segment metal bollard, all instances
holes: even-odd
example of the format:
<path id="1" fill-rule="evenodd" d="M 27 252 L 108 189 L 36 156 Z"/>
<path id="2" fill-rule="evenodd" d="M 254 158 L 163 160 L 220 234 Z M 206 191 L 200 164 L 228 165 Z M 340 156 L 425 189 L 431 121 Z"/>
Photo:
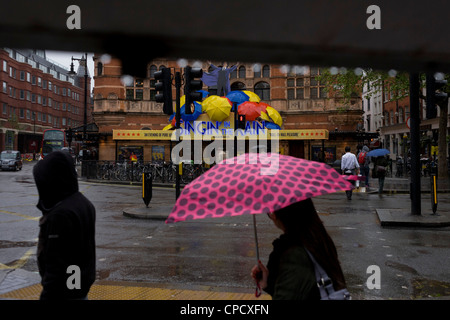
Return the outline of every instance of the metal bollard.
<path id="1" fill-rule="evenodd" d="M 152 198 L 152 174 L 149 172 L 144 171 L 142 174 L 142 198 L 147 208 Z"/>

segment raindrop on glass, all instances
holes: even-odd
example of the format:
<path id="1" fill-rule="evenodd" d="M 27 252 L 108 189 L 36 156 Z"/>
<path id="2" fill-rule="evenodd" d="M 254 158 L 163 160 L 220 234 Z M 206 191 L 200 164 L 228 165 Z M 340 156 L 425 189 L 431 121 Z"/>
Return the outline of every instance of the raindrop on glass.
<path id="1" fill-rule="evenodd" d="M 363 74 L 363 69 L 359 67 L 355 69 L 354 70 L 355 75 L 360 76 Z"/>
<path id="2" fill-rule="evenodd" d="M 339 73 L 339 69 L 336 67 L 331 67 L 329 70 L 330 74 L 333 75 L 337 75 Z"/>
<path id="3" fill-rule="evenodd" d="M 388 71 L 388 75 L 391 77 L 396 77 L 397 73 L 397 71 L 393 69 L 392 69 Z"/>
<path id="4" fill-rule="evenodd" d="M 133 85 L 133 81 L 134 81 L 133 77 L 129 75 L 122 75 L 120 79 L 121 83 L 125 86 L 131 86 Z"/>
<path id="5" fill-rule="evenodd" d="M 260 72 L 261 70 L 261 64 L 257 63 L 254 63 L 252 67 L 254 72 Z"/>
<path id="6" fill-rule="evenodd" d="M 181 60 L 180 58 L 177 62 L 177 63 L 180 68 L 184 68 L 188 65 L 188 61 L 186 59 L 182 58 Z"/>
<path id="7" fill-rule="evenodd" d="M 102 54 L 100 58 L 100 62 L 104 64 L 108 64 L 110 63 L 112 58 L 111 55 L 107 54 Z"/>
<path id="8" fill-rule="evenodd" d="M 444 80 L 445 76 L 444 73 L 440 72 L 436 72 L 434 75 L 435 79 L 439 81 L 442 80 Z"/>

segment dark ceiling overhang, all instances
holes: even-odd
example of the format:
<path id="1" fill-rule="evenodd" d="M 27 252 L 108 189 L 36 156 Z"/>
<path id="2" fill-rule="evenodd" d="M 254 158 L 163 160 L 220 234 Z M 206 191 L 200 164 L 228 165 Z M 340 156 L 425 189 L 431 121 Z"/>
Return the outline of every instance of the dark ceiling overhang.
<path id="1" fill-rule="evenodd" d="M 67 51 L 109 53 L 121 58 L 123 62 L 124 73 L 139 75 L 144 72 L 147 62 L 158 57 L 269 63 L 300 65 L 361 67 L 417 71 L 436 70 L 446 72 L 450 70 L 450 50 L 448 14 L 450 10 L 450 2 L 441 0 L 420 1 L 416 0 L 375 1 L 355 0 L 275 1 L 251 1 L 231 0 L 221 2 L 206 0 L 127 1 L 109 0 L 77 0 L 76 5 L 80 7 L 81 29 L 69 30 L 65 24 L 70 15 L 65 11 L 74 2 L 41 0 L 37 1 L 5 1 L 0 11 L 0 46 L 18 48 L 50 49 Z M 366 23 L 371 14 L 365 13 L 370 5 L 376 5 L 380 8 L 381 30 L 369 30 Z"/>

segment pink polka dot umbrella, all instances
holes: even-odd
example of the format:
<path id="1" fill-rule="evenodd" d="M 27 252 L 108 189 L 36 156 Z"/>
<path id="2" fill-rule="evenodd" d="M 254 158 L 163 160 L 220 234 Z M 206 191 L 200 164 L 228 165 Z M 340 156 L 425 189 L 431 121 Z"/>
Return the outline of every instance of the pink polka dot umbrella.
<path id="1" fill-rule="evenodd" d="M 253 221 L 256 249 L 256 259 L 259 260 L 259 251 L 255 215 L 261 213 L 267 213 L 274 212 L 291 204 L 313 197 L 330 193 L 353 189 L 352 184 L 345 179 L 334 169 L 326 164 L 283 155 L 266 153 L 251 153 L 224 160 L 187 185 L 183 190 L 165 223 L 172 223 L 187 220 L 253 214 Z M 258 285 L 255 295 L 259 296 L 261 291 Z"/>
<path id="2" fill-rule="evenodd" d="M 270 213 L 296 202 L 317 196 L 352 189 L 353 185 L 331 167 L 323 163 L 282 155 L 266 153 L 248 153 L 235 158 L 228 159 L 216 165 L 205 173 L 188 184 L 183 190 L 165 223 L 171 223 L 193 219 L 214 218 L 249 214 Z"/>

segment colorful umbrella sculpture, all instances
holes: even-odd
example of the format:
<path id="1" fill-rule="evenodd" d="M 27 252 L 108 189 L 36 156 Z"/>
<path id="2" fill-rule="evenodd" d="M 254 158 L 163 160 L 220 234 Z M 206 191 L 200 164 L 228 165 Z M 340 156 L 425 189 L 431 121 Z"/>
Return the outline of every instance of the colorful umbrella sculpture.
<path id="1" fill-rule="evenodd" d="M 265 120 L 271 121 L 281 127 L 283 121 L 281 116 L 277 110 L 270 106 L 268 106 L 265 111 L 261 113 L 261 117 Z M 263 114 L 267 116 L 263 118 Z"/>
<path id="2" fill-rule="evenodd" d="M 256 120 L 256 118 L 260 117 L 262 111 L 266 110 L 266 104 L 262 104 L 255 102 L 248 101 L 241 103 L 238 107 L 238 111 L 239 115 L 245 115 L 246 117 L 246 121 L 252 121 Z"/>
<path id="3" fill-rule="evenodd" d="M 241 91 L 249 96 L 249 100 L 247 101 L 256 102 L 260 102 L 261 100 L 259 96 L 256 93 L 246 90 Z"/>
<path id="4" fill-rule="evenodd" d="M 225 96 L 232 102 L 236 102 L 238 105 L 246 101 L 249 101 L 250 97 L 242 91 L 231 91 Z"/>
<path id="5" fill-rule="evenodd" d="M 228 98 L 215 95 L 211 95 L 204 100 L 202 104 L 204 110 L 208 115 L 212 121 L 222 121 L 227 118 L 230 114 L 232 104 Z"/>

